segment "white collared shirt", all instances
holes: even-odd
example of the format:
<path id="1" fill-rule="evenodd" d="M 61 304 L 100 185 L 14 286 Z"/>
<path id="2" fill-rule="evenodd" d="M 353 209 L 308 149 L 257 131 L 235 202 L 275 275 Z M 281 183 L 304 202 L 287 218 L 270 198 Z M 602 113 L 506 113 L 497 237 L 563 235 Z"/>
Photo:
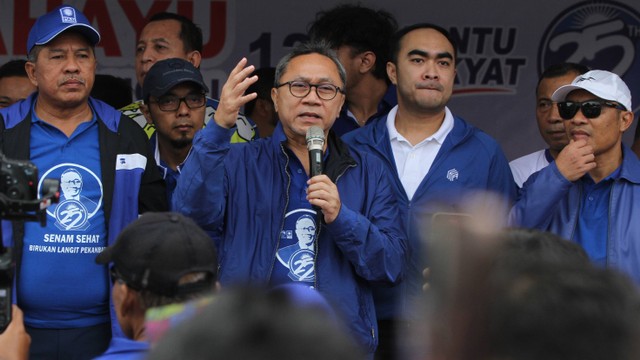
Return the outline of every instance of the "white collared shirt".
<path id="1" fill-rule="evenodd" d="M 395 106 L 388 114 L 386 123 L 399 178 L 410 201 L 432 165 L 435 158 L 447 136 L 453 128 L 454 123 L 452 114 L 449 109 L 445 106 L 445 116 L 441 127 L 432 135 L 426 138 L 414 146 L 396 130 L 395 122 L 398 106 Z"/>

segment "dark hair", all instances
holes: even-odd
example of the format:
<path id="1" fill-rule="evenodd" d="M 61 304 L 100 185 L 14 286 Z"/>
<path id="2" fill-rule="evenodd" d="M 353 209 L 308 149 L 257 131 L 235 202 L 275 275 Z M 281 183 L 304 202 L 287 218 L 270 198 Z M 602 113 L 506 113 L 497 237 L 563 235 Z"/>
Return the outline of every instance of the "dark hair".
<path id="1" fill-rule="evenodd" d="M 398 31 L 394 36 L 392 40 L 392 45 L 391 60 L 393 63 L 397 63 L 397 61 L 403 37 L 410 32 L 420 29 L 432 29 L 440 33 L 449 41 L 452 46 L 454 53 L 452 54 L 454 58 L 453 60 L 456 61 L 457 59 L 457 44 L 448 31 L 442 27 L 434 24 L 428 23 L 418 23 L 403 28 Z"/>
<path id="2" fill-rule="evenodd" d="M 562 62 L 564 63 L 554 64 L 548 67 L 543 71 L 538 80 L 536 87 L 536 94 L 542 80 L 544 79 L 560 77 L 573 72 L 579 75 L 583 74 L 591 70 L 588 66 L 576 63 L 568 62 Z"/>
<path id="3" fill-rule="evenodd" d="M 567 263 L 532 262 L 513 271 L 494 286 L 489 313 L 489 342 L 493 359 L 534 360 L 540 359 L 553 360 L 570 359 L 593 360 L 602 359 L 629 360 L 638 358 L 636 340 L 639 334 L 640 316 L 640 299 L 636 287 L 627 277 L 616 271 L 583 264 Z"/>
<path id="4" fill-rule="evenodd" d="M 203 38 L 202 31 L 193 21 L 186 17 L 175 13 L 165 12 L 159 12 L 150 17 L 148 23 L 155 21 L 170 20 L 178 21 L 181 25 L 181 30 L 179 36 L 183 43 L 185 52 L 196 51 L 202 52 L 203 44 Z"/>
<path id="5" fill-rule="evenodd" d="M 14 59 L 16 60 L 11 60 L 3 64 L 0 68 L 0 78 L 9 77 L 28 77 L 25 69 L 25 65 L 27 61 L 22 59 Z"/>
<path id="6" fill-rule="evenodd" d="M 508 266 L 516 266 L 520 264 L 537 261 L 560 263 L 575 263 L 588 264 L 589 260 L 588 255 L 581 246 L 552 233 L 530 229 L 514 229 L 506 229 L 501 234 L 503 241 L 496 257 L 498 263 L 503 262 L 500 266 L 505 266 L 504 262 L 512 263 Z"/>
<path id="7" fill-rule="evenodd" d="M 257 92 L 257 98 L 249 102 L 244 105 L 244 113 L 250 117 L 253 112 L 256 103 L 258 99 L 261 99 L 271 101 L 271 90 L 275 82 L 275 68 L 271 67 L 261 68 L 254 71 L 250 76 L 257 75 L 258 77 L 258 81 L 248 87 L 245 93 L 250 94 L 248 93 Z"/>
<path id="8" fill-rule="evenodd" d="M 546 359 L 550 360 L 571 359 L 628 359 L 640 327 L 640 297 L 631 281 L 621 274 L 593 266 L 581 246 L 548 232 L 529 229 L 508 229 L 499 235 L 502 241 L 495 256 L 488 280 L 487 322 L 488 330 L 485 341 L 488 346 L 491 357 L 518 360 Z"/>
<path id="9" fill-rule="evenodd" d="M 318 54 L 327 57 L 333 61 L 337 68 L 341 80 L 343 84 L 342 89 L 343 93 L 346 86 L 346 72 L 343 66 L 340 62 L 335 53 L 331 48 L 328 43 L 323 41 L 315 42 L 309 41 L 311 42 L 300 43 L 289 53 L 282 58 L 276 66 L 275 75 L 275 81 L 274 86 L 277 86 L 281 77 L 292 59 L 299 56 L 311 54 Z"/>
<path id="10" fill-rule="evenodd" d="M 397 22 L 391 14 L 383 9 L 375 10 L 358 5 L 344 4 L 329 10 L 317 13 L 315 21 L 309 25 L 308 34 L 312 41 L 326 40 L 334 49 L 344 45 L 354 48 L 356 55 L 371 50 L 376 56 L 376 62 L 372 74 L 377 78 L 387 80 L 386 65 L 390 58 L 390 48 L 393 35 L 397 29 Z"/>
<path id="11" fill-rule="evenodd" d="M 229 289 L 216 297 L 198 316 L 187 321 L 168 331 L 150 353 L 148 358 L 157 360 L 170 359 L 181 359 L 202 360 L 214 358 L 220 359 L 269 360 L 304 359 L 309 360 L 342 360 L 363 359 L 361 351 L 354 344 L 352 337 L 320 308 L 298 304 L 285 292 L 278 291 L 268 292 L 257 289 Z"/>
<path id="12" fill-rule="evenodd" d="M 119 109 L 130 104 L 133 100 L 133 91 L 130 82 L 130 80 L 106 74 L 95 74 L 95 81 L 90 96 L 103 101 L 115 108 Z"/>

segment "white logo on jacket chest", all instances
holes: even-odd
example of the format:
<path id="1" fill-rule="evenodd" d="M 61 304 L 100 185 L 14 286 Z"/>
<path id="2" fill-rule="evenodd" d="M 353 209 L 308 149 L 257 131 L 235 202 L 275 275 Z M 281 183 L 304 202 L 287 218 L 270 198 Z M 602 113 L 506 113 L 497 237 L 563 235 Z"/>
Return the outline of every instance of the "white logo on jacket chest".
<path id="1" fill-rule="evenodd" d="M 452 182 L 458 179 L 459 175 L 458 170 L 454 168 L 455 169 L 452 169 L 448 170 L 446 177 L 448 180 Z"/>

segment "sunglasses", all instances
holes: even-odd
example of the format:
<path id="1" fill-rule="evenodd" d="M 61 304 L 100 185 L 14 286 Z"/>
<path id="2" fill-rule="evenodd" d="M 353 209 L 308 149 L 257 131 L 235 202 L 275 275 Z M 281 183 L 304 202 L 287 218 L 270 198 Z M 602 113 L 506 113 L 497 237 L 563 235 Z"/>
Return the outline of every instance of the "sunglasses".
<path id="1" fill-rule="evenodd" d="M 625 110 L 627 109 L 623 106 L 614 102 L 599 100 L 591 100 L 587 101 L 581 102 L 568 101 L 558 102 L 557 104 L 560 117 L 566 120 L 572 119 L 580 109 L 585 117 L 590 119 L 599 117 L 601 114 L 603 105 L 604 106 L 621 110 Z"/>

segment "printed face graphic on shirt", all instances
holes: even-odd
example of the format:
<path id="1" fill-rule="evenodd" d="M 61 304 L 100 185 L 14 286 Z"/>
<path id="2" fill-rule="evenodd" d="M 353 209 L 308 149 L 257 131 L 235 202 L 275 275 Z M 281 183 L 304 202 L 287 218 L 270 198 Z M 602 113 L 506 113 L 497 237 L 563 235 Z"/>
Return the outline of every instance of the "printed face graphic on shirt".
<path id="1" fill-rule="evenodd" d="M 296 235 L 298 239 L 298 245 L 302 248 L 312 248 L 313 243 L 315 239 L 315 232 L 316 228 L 314 219 L 307 215 L 303 215 L 297 220 L 296 225 Z"/>
<path id="2" fill-rule="evenodd" d="M 295 233 L 297 240 L 295 244 L 283 247 L 277 251 L 277 259 L 281 265 L 289 269 L 288 276 L 292 281 L 313 282 L 315 279 L 315 253 L 314 244 L 316 236 L 316 224 L 314 215 L 314 211 L 305 209 L 305 210 L 296 211 L 289 213 L 287 217 L 298 217 L 295 221 Z M 289 234 L 292 231 L 286 230 L 282 233 Z M 287 220 L 286 223 L 291 223 Z"/>
<path id="3" fill-rule="evenodd" d="M 82 190 L 82 177 L 78 171 L 73 168 L 70 168 L 63 172 L 60 179 L 60 187 L 62 191 L 65 198 L 69 199 L 78 197 Z"/>
<path id="4" fill-rule="evenodd" d="M 55 224 L 60 230 L 67 231 L 79 231 L 86 230 L 90 224 L 89 220 L 96 214 L 102 204 L 103 190 L 101 181 L 97 175 L 86 167 L 77 164 L 69 163 L 65 163 L 53 167 L 42 176 L 40 181 L 39 188 L 42 184 L 43 179 L 50 178 L 60 178 L 60 188 L 62 192 L 59 203 L 48 208 L 47 214 L 53 218 Z"/>

